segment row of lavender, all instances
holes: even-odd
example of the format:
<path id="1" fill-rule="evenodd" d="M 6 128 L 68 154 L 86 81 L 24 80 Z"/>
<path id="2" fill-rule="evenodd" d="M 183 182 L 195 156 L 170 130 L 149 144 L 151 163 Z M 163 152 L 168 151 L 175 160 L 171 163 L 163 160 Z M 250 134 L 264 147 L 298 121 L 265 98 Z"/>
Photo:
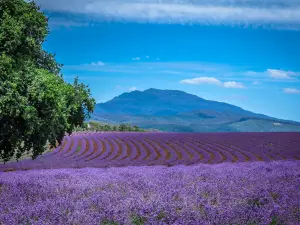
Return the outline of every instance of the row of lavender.
<path id="1" fill-rule="evenodd" d="M 28 159 L 17 162 L 9 163 L 5 165 L 0 165 L 0 171 L 55 168 L 107 167 L 109 166 L 148 165 L 173 165 L 182 164 L 189 165 L 199 163 L 215 164 L 225 162 L 269 161 L 280 160 L 300 160 L 300 133 L 123 133 L 119 132 L 115 133 L 103 133 L 91 132 L 89 133 L 78 133 L 64 138 L 63 144 L 51 152 L 46 153 L 35 160 Z"/>

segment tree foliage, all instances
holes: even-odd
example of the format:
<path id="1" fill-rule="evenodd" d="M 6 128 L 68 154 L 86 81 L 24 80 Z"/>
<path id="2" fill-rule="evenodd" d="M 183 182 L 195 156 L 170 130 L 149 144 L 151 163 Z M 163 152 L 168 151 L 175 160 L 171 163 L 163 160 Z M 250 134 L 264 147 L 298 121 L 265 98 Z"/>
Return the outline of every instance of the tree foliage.
<path id="1" fill-rule="evenodd" d="M 48 20 L 44 14 L 34 2 L 26 2 L 23 0 L 0 0 L 0 158 L 7 161 L 15 155 L 17 159 L 25 152 L 31 151 L 33 160 L 43 152 L 47 143 L 52 147 L 61 142 L 66 132 L 71 134 L 75 127 L 81 126 L 86 118 L 93 112 L 95 101 L 91 96 L 89 88 L 75 79 L 73 85 L 64 81 L 60 73 L 62 65 L 55 62 L 55 55 L 49 53 L 42 49 L 42 45 L 48 33 Z"/>
<path id="2" fill-rule="evenodd" d="M 146 132 L 146 130 L 138 127 L 139 126 L 133 126 L 129 124 L 111 125 L 113 124 L 102 123 L 95 121 L 89 121 L 88 123 L 84 123 L 82 126 L 78 127 L 75 128 L 75 131 L 114 131 L 133 132 Z"/>

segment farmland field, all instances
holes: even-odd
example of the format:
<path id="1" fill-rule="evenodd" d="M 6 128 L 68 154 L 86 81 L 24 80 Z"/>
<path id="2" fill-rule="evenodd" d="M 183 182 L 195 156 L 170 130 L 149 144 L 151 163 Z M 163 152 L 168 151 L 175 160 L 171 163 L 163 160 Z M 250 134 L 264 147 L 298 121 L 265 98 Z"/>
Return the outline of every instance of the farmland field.
<path id="1" fill-rule="evenodd" d="M 153 167 L 145 166 L 102 168 L 65 169 L 34 170 L 0 173 L 0 225 L 7 225 L 126 225 L 163 225 L 259 225 L 295 225 L 300 224 L 300 161 L 274 161 L 268 162 L 206 164 L 201 164 L 190 166 L 181 165 L 172 167 L 157 166 Z"/>
<path id="2" fill-rule="evenodd" d="M 0 165 L 0 171 L 7 171 L 37 169 L 62 168 L 104 167 L 165 165 L 170 166 L 183 164 L 184 165 L 189 165 L 201 163 L 214 164 L 226 162 L 235 163 L 242 162 L 265 161 L 290 160 L 300 160 L 300 133 L 129 133 L 114 132 L 110 133 L 85 132 L 87 133 L 75 133 L 71 136 L 66 136 L 63 141 L 62 145 L 50 152 L 46 153 L 35 160 L 27 159 L 18 162 L 14 162 Z"/>
<path id="3" fill-rule="evenodd" d="M 300 224 L 300 133 L 159 133 L 83 132 L 64 137 L 62 145 L 42 155 L 35 160 L 27 159 L 0 165 L 0 217 L 0 225 L 28 224 L 32 225 L 53 224 L 129 225 L 158 224 L 219 225 L 291 225 Z"/>

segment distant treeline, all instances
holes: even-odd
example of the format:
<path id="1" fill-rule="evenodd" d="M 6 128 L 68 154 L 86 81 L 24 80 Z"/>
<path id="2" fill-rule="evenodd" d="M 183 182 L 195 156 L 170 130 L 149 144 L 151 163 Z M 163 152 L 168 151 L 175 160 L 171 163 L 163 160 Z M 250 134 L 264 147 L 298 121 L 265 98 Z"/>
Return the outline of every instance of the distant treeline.
<path id="1" fill-rule="evenodd" d="M 138 126 L 134 126 L 129 124 L 118 124 L 120 125 L 115 124 L 111 124 L 103 123 L 95 121 L 88 121 L 90 122 L 85 122 L 82 126 L 75 128 L 74 132 L 79 131 L 114 131 L 133 132 L 158 132 L 158 130 L 152 129 L 147 130 L 145 129 L 139 128 Z"/>

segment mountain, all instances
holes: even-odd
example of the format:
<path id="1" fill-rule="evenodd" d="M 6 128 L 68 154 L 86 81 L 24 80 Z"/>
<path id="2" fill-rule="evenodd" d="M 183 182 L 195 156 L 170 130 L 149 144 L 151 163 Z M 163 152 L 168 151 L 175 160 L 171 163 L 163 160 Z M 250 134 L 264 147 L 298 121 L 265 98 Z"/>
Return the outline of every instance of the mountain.
<path id="1" fill-rule="evenodd" d="M 152 88 L 144 91 L 134 91 L 124 93 L 104 103 L 97 104 L 91 119 L 104 122 L 113 123 L 129 123 L 133 125 L 137 125 L 143 128 L 152 128 L 164 131 L 189 132 L 237 132 L 284 131 L 300 131 L 300 123 L 273 118 L 265 115 L 254 113 L 233 105 L 221 102 L 206 100 L 195 95 L 189 94 L 182 91 L 174 90 L 161 90 Z"/>

